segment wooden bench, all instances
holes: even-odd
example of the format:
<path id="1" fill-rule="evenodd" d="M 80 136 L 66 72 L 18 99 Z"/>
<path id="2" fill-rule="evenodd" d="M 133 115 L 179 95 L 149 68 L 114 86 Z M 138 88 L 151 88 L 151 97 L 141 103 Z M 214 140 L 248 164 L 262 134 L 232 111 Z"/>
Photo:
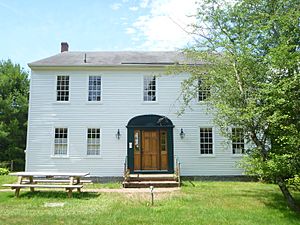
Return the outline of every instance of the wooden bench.
<path id="1" fill-rule="evenodd" d="M 34 191 L 34 188 L 65 188 L 68 192 L 68 197 L 70 198 L 72 197 L 72 193 L 73 189 L 77 189 L 79 193 L 80 192 L 83 185 L 69 185 L 71 184 L 65 185 L 54 185 L 36 184 L 5 184 L 1 186 L 7 187 L 11 187 L 11 189 L 15 189 L 15 196 L 18 197 L 19 197 L 19 193 L 21 188 L 30 188 L 31 191 Z"/>

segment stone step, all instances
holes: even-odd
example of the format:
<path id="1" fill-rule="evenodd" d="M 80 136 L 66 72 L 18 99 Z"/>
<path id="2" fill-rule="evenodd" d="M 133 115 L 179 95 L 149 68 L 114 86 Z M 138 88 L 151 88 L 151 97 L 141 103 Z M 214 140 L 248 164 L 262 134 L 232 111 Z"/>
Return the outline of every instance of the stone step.
<path id="1" fill-rule="evenodd" d="M 175 178 L 174 174 L 130 174 L 128 178 L 127 176 L 127 181 L 176 181 L 176 176 Z"/>
<path id="2" fill-rule="evenodd" d="M 137 178 L 133 177 L 129 177 L 128 179 L 127 177 L 127 181 L 176 181 L 178 180 L 174 177 L 166 177 L 168 178 L 160 177 L 143 177 Z"/>
<path id="3" fill-rule="evenodd" d="M 126 188 L 146 188 L 151 186 L 156 187 L 179 187 L 179 183 L 176 181 L 124 181 L 123 183 L 123 187 Z"/>

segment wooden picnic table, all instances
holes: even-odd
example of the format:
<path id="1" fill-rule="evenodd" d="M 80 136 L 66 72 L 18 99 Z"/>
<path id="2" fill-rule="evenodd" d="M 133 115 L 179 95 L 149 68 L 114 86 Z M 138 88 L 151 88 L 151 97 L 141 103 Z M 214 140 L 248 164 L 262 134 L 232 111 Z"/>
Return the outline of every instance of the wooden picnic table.
<path id="1" fill-rule="evenodd" d="M 30 188 L 31 191 L 34 191 L 34 188 L 65 188 L 68 192 L 68 196 L 71 197 L 72 195 L 72 190 L 77 189 L 80 193 L 82 186 L 83 180 L 80 179 L 89 175 L 89 173 L 59 172 L 17 172 L 15 173 L 11 173 L 8 175 L 14 176 L 18 176 L 18 180 L 16 184 L 5 184 L 2 186 L 10 187 L 15 190 L 15 194 L 18 198 L 21 187 L 22 188 Z M 64 184 L 57 185 L 54 183 L 62 183 Z M 69 178 L 63 181 L 61 178 Z M 38 183 L 51 183 L 49 184 L 40 184 Z M 44 179 L 38 179 L 42 177 Z"/>
<path id="2" fill-rule="evenodd" d="M 10 173 L 9 175 L 14 176 L 18 176 L 18 183 L 21 184 L 24 179 L 25 178 L 30 179 L 28 180 L 32 183 L 33 182 L 35 177 L 44 177 L 47 179 L 57 177 L 68 177 L 69 179 L 70 185 L 75 183 L 73 182 L 76 181 L 75 185 L 76 184 L 79 184 L 82 177 L 85 177 L 90 174 L 88 173 L 83 173 L 65 172 L 18 172 L 14 173 Z"/>

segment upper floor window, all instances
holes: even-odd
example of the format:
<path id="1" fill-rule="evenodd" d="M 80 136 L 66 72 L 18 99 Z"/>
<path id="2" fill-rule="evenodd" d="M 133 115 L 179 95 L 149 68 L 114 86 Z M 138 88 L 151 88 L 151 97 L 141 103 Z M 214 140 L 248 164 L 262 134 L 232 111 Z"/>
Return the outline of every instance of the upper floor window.
<path id="1" fill-rule="evenodd" d="M 198 79 L 198 101 L 203 101 L 207 99 L 209 97 L 210 93 L 210 88 L 207 86 L 205 86 L 202 79 Z"/>
<path id="2" fill-rule="evenodd" d="M 55 133 L 54 150 L 54 154 L 57 155 L 67 155 L 68 143 L 68 128 L 55 128 Z"/>
<path id="3" fill-rule="evenodd" d="M 156 77 L 154 76 L 145 76 L 144 79 L 143 96 L 144 101 L 156 101 Z"/>
<path id="4" fill-rule="evenodd" d="M 98 128 L 88 128 L 87 133 L 87 155 L 100 155 L 100 129 Z"/>
<path id="5" fill-rule="evenodd" d="M 200 128 L 200 153 L 203 154 L 213 154 L 213 135 L 212 128 Z"/>
<path id="6" fill-rule="evenodd" d="M 89 76 L 89 84 L 88 97 L 88 101 L 101 101 L 101 76 Z"/>
<path id="7" fill-rule="evenodd" d="M 240 128 L 232 128 L 232 153 L 235 154 L 244 154 L 245 152 L 245 146 L 244 141 L 243 130 Z"/>
<path id="8" fill-rule="evenodd" d="M 57 76 L 57 97 L 57 101 L 69 101 L 69 76 Z"/>

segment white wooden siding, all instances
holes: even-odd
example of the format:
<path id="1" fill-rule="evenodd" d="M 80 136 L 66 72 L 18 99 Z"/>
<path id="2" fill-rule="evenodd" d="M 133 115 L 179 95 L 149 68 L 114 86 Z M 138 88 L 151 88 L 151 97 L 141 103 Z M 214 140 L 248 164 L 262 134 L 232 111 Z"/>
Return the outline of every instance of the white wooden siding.
<path id="1" fill-rule="evenodd" d="M 183 116 L 177 116 L 180 105 L 177 101 L 180 93 L 181 82 L 187 75 L 169 76 L 161 76 L 157 78 L 157 102 L 143 102 L 143 76 L 160 73 L 146 70 L 99 70 L 90 71 L 58 70 L 33 70 L 31 76 L 31 86 L 28 135 L 26 157 L 26 171 L 57 171 L 90 172 L 92 176 L 122 176 L 124 160 L 127 154 L 127 124 L 130 119 L 139 115 L 154 114 L 167 116 L 174 123 L 174 153 L 180 160 L 182 167 L 182 175 L 188 176 L 217 175 L 241 175 L 243 170 L 236 168 L 235 163 L 239 158 L 232 154 L 230 145 L 226 144 L 226 139 L 220 136 L 218 129 L 214 126 L 214 154 L 210 156 L 200 156 L 199 137 L 199 127 L 213 126 L 211 116 L 207 113 L 205 104 L 195 104 L 192 110 L 187 110 Z M 54 127 L 67 127 L 69 143 L 67 157 L 53 156 L 54 142 Z M 86 131 L 87 127 L 101 127 L 101 149 L 100 156 L 87 156 Z M 91 104 L 87 102 L 88 88 L 88 75 L 101 75 L 102 83 L 101 103 Z M 56 102 L 56 75 L 70 75 L 70 102 Z M 185 138 L 181 139 L 179 135 L 181 127 L 185 133 Z M 121 137 L 119 140 L 114 136 L 119 128 L 121 133 Z"/>

